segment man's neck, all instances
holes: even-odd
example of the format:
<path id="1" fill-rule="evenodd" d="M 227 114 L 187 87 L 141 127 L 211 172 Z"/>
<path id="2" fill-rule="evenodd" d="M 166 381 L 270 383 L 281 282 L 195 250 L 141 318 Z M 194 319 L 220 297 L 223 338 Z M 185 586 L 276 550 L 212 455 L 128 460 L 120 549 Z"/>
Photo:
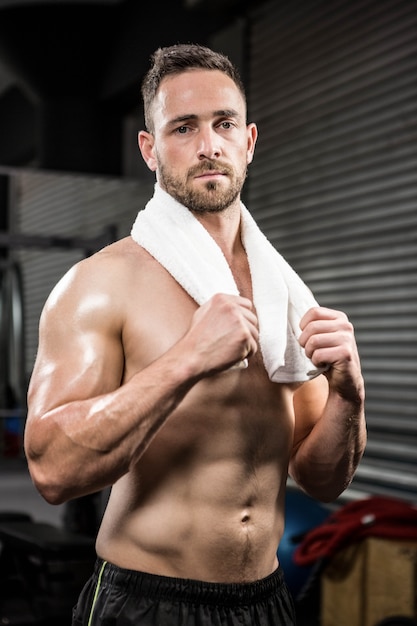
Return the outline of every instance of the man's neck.
<path id="1" fill-rule="evenodd" d="M 243 251 L 240 234 L 240 204 L 236 204 L 219 213 L 212 213 L 208 212 L 199 214 L 193 213 L 196 218 L 205 228 L 221 249 L 230 266 L 235 256 Z"/>

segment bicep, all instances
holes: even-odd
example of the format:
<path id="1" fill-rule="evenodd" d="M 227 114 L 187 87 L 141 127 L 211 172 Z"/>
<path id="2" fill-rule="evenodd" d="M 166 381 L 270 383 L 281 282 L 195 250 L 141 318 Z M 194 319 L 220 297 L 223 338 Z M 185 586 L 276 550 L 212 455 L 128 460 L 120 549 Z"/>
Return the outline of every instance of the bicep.
<path id="1" fill-rule="evenodd" d="M 294 413 L 295 418 L 294 421 L 295 426 L 294 429 L 293 450 L 294 454 L 302 442 L 310 433 L 322 415 L 328 398 L 328 383 L 325 375 L 321 375 L 305 383 L 296 390 L 293 397 Z"/>
<path id="2" fill-rule="evenodd" d="M 106 306 L 103 296 L 99 299 L 90 292 L 81 296 L 70 292 L 61 297 L 57 302 L 47 303 L 41 317 L 39 332 L 39 343 L 37 356 L 29 387 L 28 399 L 29 417 L 33 415 L 40 417 L 47 411 L 72 401 L 90 398 L 111 391 L 120 386 L 124 363 L 121 338 L 120 322 L 111 306 Z"/>

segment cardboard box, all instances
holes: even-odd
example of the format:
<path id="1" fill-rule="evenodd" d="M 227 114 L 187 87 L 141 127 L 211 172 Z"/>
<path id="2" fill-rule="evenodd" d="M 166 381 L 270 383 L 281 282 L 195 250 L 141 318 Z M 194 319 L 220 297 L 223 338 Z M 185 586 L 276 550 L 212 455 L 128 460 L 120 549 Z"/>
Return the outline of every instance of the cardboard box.
<path id="1" fill-rule="evenodd" d="M 417 542 L 380 539 L 371 537 L 338 552 L 323 572 L 321 578 L 321 626 L 376 626 L 382 619 L 394 616 L 417 617 Z"/>

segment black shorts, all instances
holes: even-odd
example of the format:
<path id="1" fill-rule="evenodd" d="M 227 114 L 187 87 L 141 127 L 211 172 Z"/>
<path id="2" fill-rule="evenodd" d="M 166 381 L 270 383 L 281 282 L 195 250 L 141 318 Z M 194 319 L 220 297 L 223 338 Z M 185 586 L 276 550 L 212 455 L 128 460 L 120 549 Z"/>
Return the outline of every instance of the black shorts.
<path id="1" fill-rule="evenodd" d="M 293 602 L 283 578 L 282 570 L 278 568 L 272 575 L 258 581 L 240 584 L 210 583 L 185 579 L 159 576 L 120 568 L 98 559 L 93 574 L 82 591 L 77 605 L 73 612 L 73 626 L 225 626 L 295 626 L 295 616 Z"/>

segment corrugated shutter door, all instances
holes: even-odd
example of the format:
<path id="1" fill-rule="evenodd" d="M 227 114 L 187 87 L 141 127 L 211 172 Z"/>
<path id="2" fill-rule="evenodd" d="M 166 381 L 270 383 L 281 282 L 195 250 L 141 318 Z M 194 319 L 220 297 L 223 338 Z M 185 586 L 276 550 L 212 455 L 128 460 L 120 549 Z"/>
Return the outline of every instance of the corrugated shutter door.
<path id="1" fill-rule="evenodd" d="M 249 117 L 258 123 L 260 135 L 245 199 L 263 231 L 306 281 L 323 305 L 344 310 L 354 323 L 366 381 L 369 439 L 366 454 L 346 498 L 357 498 L 373 492 L 401 496 L 417 503 L 417 68 L 417 4 L 409 1 L 335 2 L 285 1 L 265 4 L 254 10 L 250 18 Z"/>
<path id="2" fill-rule="evenodd" d="M 117 238 L 128 235 L 138 210 L 143 207 L 152 193 L 153 185 L 131 180 L 41 171 L 12 171 L 10 173 L 14 190 L 13 213 L 15 231 L 29 236 L 49 236 L 57 241 L 56 245 L 29 247 L 22 246 L 13 254 L 22 267 L 24 286 L 25 320 L 26 367 L 30 377 L 37 349 L 39 320 L 42 309 L 51 290 L 71 266 L 92 252 L 111 242 L 106 237 L 106 228 L 115 225 Z M 58 237 L 76 238 L 77 245 L 59 245 Z M 87 251 L 86 245 L 97 240 L 93 250 Z"/>

